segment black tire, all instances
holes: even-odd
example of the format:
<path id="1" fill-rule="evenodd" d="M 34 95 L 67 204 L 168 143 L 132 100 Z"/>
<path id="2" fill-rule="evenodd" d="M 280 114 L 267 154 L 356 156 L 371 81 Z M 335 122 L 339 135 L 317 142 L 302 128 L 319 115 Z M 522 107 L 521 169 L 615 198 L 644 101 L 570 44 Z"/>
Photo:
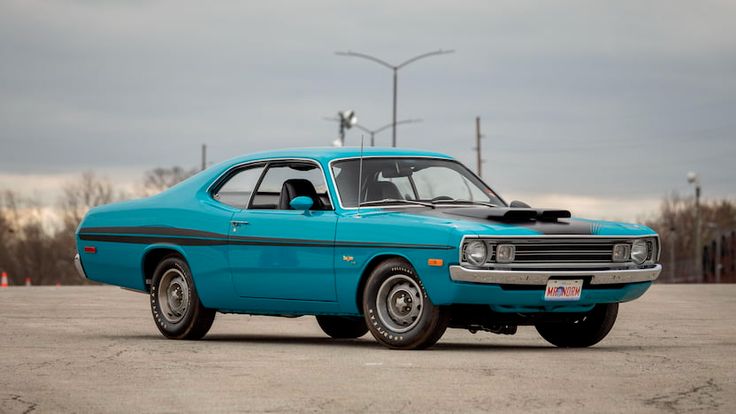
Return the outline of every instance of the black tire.
<path id="1" fill-rule="evenodd" d="M 540 323 L 535 326 L 540 335 L 550 343 L 558 347 L 567 348 L 575 348 L 588 347 L 596 344 L 606 337 L 613 327 L 617 317 L 618 309 L 618 303 L 613 303 L 609 304 L 598 304 L 593 309 L 576 320 L 568 322 L 550 323 Z"/>
<path id="2" fill-rule="evenodd" d="M 161 334 L 170 339 L 185 339 L 194 340 L 203 338 L 212 326 L 217 310 L 205 308 L 200 301 L 187 263 L 180 256 L 168 256 L 159 263 L 154 273 L 150 293 L 151 307 L 154 321 Z"/>
<path id="3" fill-rule="evenodd" d="M 428 348 L 436 343 L 444 333 L 450 319 L 446 310 L 432 304 L 421 281 L 410 264 L 400 259 L 389 259 L 378 265 L 368 278 L 363 294 L 362 303 L 366 324 L 378 342 L 390 348 L 407 350 Z"/>
<path id="4" fill-rule="evenodd" d="M 351 339 L 358 338 L 364 335 L 368 332 L 368 328 L 363 317 L 349 317 L 331 316 L 319 315 L 315 317 L 321 329 L 329 336 L 335 339 Z"/>

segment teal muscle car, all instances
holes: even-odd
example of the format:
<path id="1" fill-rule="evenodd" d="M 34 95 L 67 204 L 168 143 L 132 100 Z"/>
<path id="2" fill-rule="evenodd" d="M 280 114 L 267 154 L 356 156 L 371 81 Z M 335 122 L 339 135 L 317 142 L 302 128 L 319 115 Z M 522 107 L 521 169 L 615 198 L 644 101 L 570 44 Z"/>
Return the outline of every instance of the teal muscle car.
<path id="1" fill-rule="evenodd" d="M 315 315 L 322 330 L 333 338 L 358 338 L 370 331 L 379 343 L 395 349 L 420 349 L 435 345 L 448 327 L 513 335 L 520 325 L 533 325 L 546 341 L 561 347 L 587 347 L 601 341 L 614 326 L 619 303 L 639 298 L 660 274 L 658 235 L 649 228 L 639 225 L 571 218 L 569 211 L 532 208 L 519 201 L 508 203 L 466 167 L 446 154 L 401 149 L 309 148 L 259 153 L 236 158 L 212 167 L 153 197 L 96 207 L 86 215 L 77 232 L 76 268 L 84 278 L 148 293 L 155 324 L 164 336 L 175 339 L 198 339 L 207 335 L 217 312 L 282 316 Z"/>

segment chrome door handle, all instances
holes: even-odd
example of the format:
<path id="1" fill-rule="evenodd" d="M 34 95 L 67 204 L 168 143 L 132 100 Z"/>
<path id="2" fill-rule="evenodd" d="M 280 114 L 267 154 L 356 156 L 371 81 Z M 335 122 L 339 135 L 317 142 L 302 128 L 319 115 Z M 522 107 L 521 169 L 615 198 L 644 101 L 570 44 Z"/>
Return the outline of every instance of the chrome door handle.
<path id="1" fill-rule="evenodd" d="M 249 223 L 248 221 L 240 220 L 234 220 L 230 222 L 233 227 L 233 231 L 237 231 L 237 228 L 241 226 L 248 225 Z"/>

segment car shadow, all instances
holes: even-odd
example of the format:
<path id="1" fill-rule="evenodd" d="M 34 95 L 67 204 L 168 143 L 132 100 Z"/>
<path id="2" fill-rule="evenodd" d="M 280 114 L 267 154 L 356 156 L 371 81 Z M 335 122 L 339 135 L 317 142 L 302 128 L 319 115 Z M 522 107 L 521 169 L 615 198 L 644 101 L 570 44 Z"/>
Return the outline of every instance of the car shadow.
<path id="1" fill-rule="evenodd" d="M 429 352 L 466 351 L 488 352 L 486 351 L 501 352 L 611 352 L 649 351 L 666 349 L 681 346 L 673 345 L 649 346 L 611 344 L 601 343 L 589 348 L 558 348 L 549 344 L 517 343 L 504 343 L 494 342 L 492 337 L 488 341 L 478 342 L 441 341 L 425 351 Z M 201 343 L 244 344 L 264 344 L 312 347 L 321 346 L 386 349 L 369 335 L 354 339 L 334 339 L 324 336 L 301 336 L 254 334 L 211 334 L 197 342 Z M 133 335 L 108 336 L 109 339 L 154 340 L 169 341 L 162 336 L 153 334 L 151 335 Z"/>
<path id="2" fill-rule="evenodd" d="M 215 334 L 206 336 L 203 340 L 207 342 L 230 343 L 250 343 L 286 345 L 325 346 L 369 347 L 380 346 L 370 336 L 366 336 L 355 339 L 335 339 L 328 337 L 285 336 L 277 335 L 249 334 Z"/>
<path id="3" fill-rule="evenodd" d="M 314 346 L 312 345 L 326 346 L 359 347 L 382 349 L 387 349 L 368 335 L 355 339 L 335 339 L 327 337 L 315 337 L 268 335 L 240 334 L 230 335 L 218 334 L 205 337 L 204 341 L 235 343 L 243 343 L 280 344 Z M 425 351 L 445 351 L 472 350 L 486 351 L 490 350 L 499 351 L 534 351 L 559 349 L 549 345 L 542 345 L 530 344 L 526 345 L 494 343 L 490 341 L 486 343 L 448 342 L 440 342 Z"/>

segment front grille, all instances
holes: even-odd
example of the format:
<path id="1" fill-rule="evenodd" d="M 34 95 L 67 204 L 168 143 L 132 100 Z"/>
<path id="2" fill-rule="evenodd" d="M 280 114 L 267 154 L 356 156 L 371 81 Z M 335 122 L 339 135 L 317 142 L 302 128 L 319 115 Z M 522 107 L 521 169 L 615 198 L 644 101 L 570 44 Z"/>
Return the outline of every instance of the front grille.
<path id="1" fill-rule="evenodd" d="M 568 238 L 541 237 L 537 238 L 481 238 L 487 244 L 488 254 L 484 267 L 491 266 L 499 268 L 533 268 L 537 269 L 566 267 L 598 269 L 602 267 L 611 268 L 625 267 L 631 263 L 624 263 L 614 262 L 612 257 L 614 245 L 621 243 L 631 243 L 632 239 L 620 238 L 580 238 L 574 237 Z M 515 259 L 509 263 L 496 263 L 496 249 L 499 244 L 511 244 L 515 246 Z M 461 262 L 467 265 L 468 263 L 464 254 L 465 250 L 464 245 L 461 251 Z M 477 239 L 467 238 L 464 243 Z"/>
<path id="2" fill-rule="evenodd" d="M 524 243 L 514 242 L 516 250 L 514 263 L 608 263 L 612 262 L 613 242 L 565 243 L 556 242 L 534 243 Z"/>

